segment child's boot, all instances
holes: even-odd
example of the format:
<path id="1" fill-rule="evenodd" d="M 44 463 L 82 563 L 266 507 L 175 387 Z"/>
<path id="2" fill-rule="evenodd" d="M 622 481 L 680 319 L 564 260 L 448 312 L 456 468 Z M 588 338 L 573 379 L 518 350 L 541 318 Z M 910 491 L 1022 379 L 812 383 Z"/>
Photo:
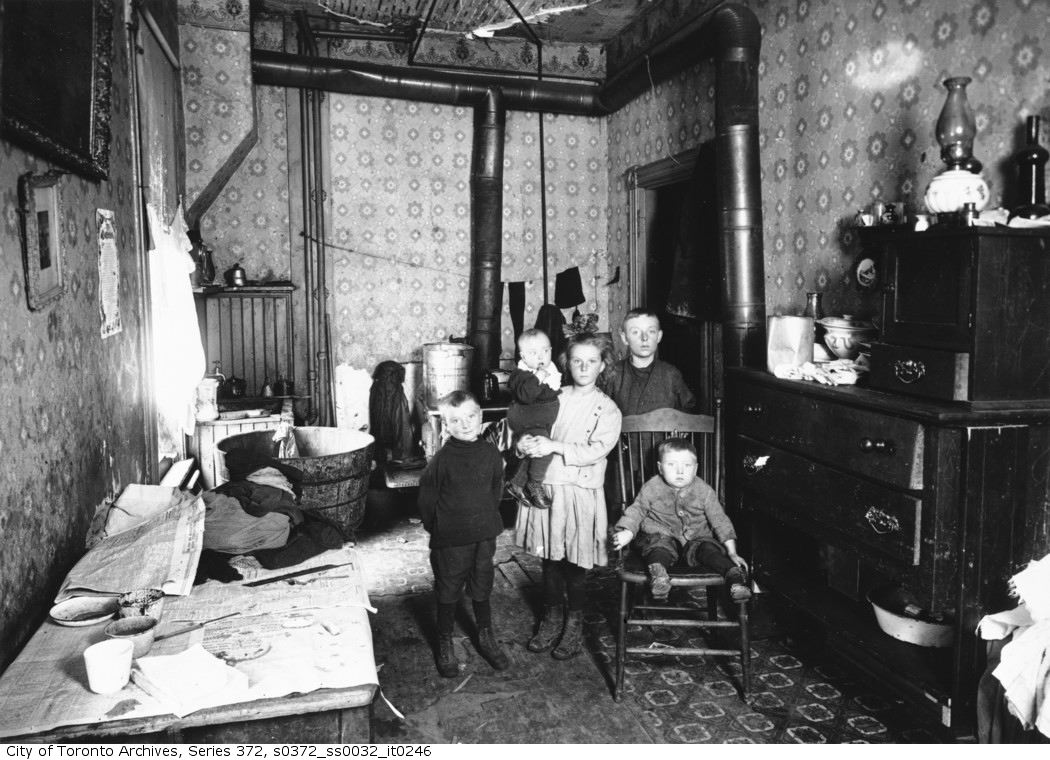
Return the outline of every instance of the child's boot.
<path id="1" fill-rule="evenodd" d="M 456 677 L 459 673 L 459 664 L 455 656 L 452 637 L 451 635 L 439 635 L 438 643 L 437 666 L 440 675 L 445 678 L 451 678 Z"/>
<path id="2" fill-rule="evenodd" d="M 583 610 L 569 610 L 567 614 L 564 631 L 558 644 L 553 650 L 552 655 L 555 659 L 566 660 L 577 656 L 582 649 L 583 639 Z"/>
<path id="3" fill-rule="evenodd" d="M 548 605 L 544 607 L 544 612 L 536 632 L 527 644 L 527 650 L 537 653 L 547 651 L 557 642 L 562 633 L 564 625 L 564 607 L 560 605 Z"/>
<path id="4" fill-rule="evenodd" d="M 750 600 L 752 594 L 747 582 L 745 574 L 741 568 L 736 567 L 726 572 L 725 579 L 729 587 L 730 595 L 733 601 L 738 602 Z"/>
<path id="5" fill-rule="evenodd" d="M 666 601 L 668 597 L 671 587 L 671 581 L 666 569 L 661 563 L 650 563 L 648 567 L 650 578 L 650 587 L 652 598 L 657 601 Z"/>
<path id="6" fill-rule="evenodd" d="M 455 656 L 452 638 L 456 605 L 439 603 L 437 609 L 438 646 L 436 662 L 439 673 L 442 677 L 451 678 L 459 675 L 459 664 Z"/>
<path id="7" fill-rule="evenodd" d="M 551 502 L 541 482 L 530 480 L 525 484 L 525 492 L 528 498 L 528 502 L 534 507 L 538 509 L 546 510 L 551 508 Z"/>
<path id="8" fill-rule="evenodd" d="M 478 651 L 482 656 L 494 669 L 499 671 L 506 670 L 510 665 L 510 659 L 502 648 L 493 631 L 492 627 L 484 627 L 479 629 L 477 647 Z"/>

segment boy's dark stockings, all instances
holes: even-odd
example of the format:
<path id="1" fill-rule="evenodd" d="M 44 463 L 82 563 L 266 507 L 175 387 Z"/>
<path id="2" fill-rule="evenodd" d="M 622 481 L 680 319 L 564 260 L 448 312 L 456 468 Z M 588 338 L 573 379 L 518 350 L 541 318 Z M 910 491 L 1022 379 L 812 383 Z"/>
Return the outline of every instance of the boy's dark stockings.
<path id="1" fill-rule="evenodd" d="M 441 604 L 439 603 L 437 607 L 437 627 L 439 636 L 447 636 L 451 637 L 453 635 L 456 604 Z"/>
<path id="2" fill-rule="evenodd" d="M 492 627 L 491 608 L 490 600 L 478 601 L 473 599 L 472 604 L 477 627 L 479 629 Z"/>

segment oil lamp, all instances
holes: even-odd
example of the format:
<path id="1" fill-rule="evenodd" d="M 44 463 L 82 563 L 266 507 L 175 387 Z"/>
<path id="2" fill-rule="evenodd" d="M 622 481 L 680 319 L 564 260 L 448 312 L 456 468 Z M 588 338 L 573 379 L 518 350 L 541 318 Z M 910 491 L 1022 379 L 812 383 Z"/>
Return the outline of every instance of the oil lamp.
<path id="1" fill-rule="evenodd" d="M 934 213 L 943 214 L 959 212 L 967 203 L 972 203 L 977 211 L 983 209 L 989 198 L 988 186 L 980 174 L 982 163 L 973 157 L 973 144 L 976 133 L 976 122 L 966 96 L 966 86 L 972 81 L 970 77 L 951 77 L 942 82 L 947 90 L 947 96 L 936 125 L 936 137 L 941 149 L 941 157 L 947 166 L 930 182 L 924 198 L 927 208 Z"/>

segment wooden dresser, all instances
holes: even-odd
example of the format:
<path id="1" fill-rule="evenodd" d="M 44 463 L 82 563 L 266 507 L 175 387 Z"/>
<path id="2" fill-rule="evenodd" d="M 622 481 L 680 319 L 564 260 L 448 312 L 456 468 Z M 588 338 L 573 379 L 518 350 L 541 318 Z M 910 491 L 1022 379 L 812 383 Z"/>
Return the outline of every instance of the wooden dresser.
<path id="1" fill-rule="evenodd" d="M 906 699 L 931 710 L 956 735 L 973 734 L 977 681 L 984 668 L 983 650 L 973 632 L 983 614 L 1014 607 L 1005 582 L 1028 562 L 1050 551 L 1050 402 L 1010 402 L 983 409 L 967 403 L 934 401 L 859 387 L 827 387 L 812 382 L 780 380 L 764 372 L 736 368 L 727 374 L 727 504 L 745 539 L 759 587 L 776 594 L 825 628 L 828 648 Z M 902 583 L 920 606 L 949 615 L 954 624 L 954 645 L 947 649 L 930 649 L 898 641 L 879 630 L 865 592 L 888 581 Z"/>

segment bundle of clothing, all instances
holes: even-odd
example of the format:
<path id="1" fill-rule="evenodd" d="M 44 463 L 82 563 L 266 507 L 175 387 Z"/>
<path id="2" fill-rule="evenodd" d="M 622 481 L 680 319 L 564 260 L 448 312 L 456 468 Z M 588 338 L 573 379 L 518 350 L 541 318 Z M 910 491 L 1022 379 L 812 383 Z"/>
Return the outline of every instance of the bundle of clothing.
<path id="1" fill-rule="evenodd" d="M 1050 736 L 1050 554 L 1033 562 L 1009 580 L 1011 593 L 1021 602 L 1015 609 L 983 617 L 978 628 L 981 637 L 988 642 L 988 668 L 978 688 L 978 739 L 984 743 L 1046 741 Z M 1005 719 L 1000 708 L 1004 704 L 1024 733 L 1019 733 L 1014 725 Z"/>
<path id="2" fill-rule="evenodd" d="M 223 582 L 241 577 L 228 563 L 230 556 L 253 555 L 266 570 L 289 567 L 327 550 L 342 547 L 345 537 L 337 525 L 315 511 L 301 508 L 302 471 L 279 460 L 243 451 L 231 451 L 225 456 L 231 480 L 201 495 L 206 505 L 202 558 L 199 566 L 198 579 L 214 578 Z"/>

